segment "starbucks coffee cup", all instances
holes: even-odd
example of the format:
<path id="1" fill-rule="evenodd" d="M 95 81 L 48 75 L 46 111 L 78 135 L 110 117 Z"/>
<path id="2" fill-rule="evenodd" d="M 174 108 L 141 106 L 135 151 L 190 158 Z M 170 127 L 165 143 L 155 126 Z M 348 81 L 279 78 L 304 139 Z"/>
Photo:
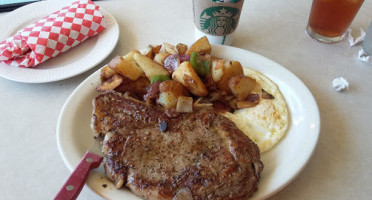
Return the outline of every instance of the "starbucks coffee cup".
<path id="1" fill-rule="evenodd" d="M 231 45 L 233 41 L 233 35 L 235 31 L 239 21 L 242 7 L 244 0 L 193 0 L 193 8 L 195 31 L 195 38 L 196 40 L 206 35 L 210 43 L 214 44 Z"/>

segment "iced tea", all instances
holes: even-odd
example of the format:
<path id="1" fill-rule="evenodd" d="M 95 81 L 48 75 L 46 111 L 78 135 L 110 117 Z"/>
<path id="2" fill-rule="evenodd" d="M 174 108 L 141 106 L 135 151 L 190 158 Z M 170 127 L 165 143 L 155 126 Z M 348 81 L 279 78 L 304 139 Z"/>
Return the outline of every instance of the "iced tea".
<path id="1" fill-rule="evenodd" d="M 329 38 L 335 38 L 335 40 L 342 40 L 342 37 L 351 23 L 364 1 L 365 0 L 313 0 L 312 8 L 310 13 L 307 31 L 313 38 L 315 36 L 311 34 L 315 34 Z M 310 33 L 314 31 L 316 33 Z M 338 42 L 334 41 L 332 42 Z"/>

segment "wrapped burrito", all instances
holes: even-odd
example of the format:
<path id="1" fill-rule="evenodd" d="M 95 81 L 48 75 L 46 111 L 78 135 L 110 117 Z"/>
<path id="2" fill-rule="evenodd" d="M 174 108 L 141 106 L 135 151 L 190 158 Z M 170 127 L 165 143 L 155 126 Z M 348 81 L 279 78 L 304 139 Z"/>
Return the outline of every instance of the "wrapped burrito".
<path id="1" fill-rule="evenodd" d="M 99 10 L 99 7 L 89 0 L 75 1 L 69 6 L 67 6 L 37 21 L 23 29 L 17 31 L 15 35 L 11 36 L 0 43 L 0 62 L 21 67 L 34 67 L 74 47 L 87 39 L 100 33 L 105 29 L 104 17 Z"/>

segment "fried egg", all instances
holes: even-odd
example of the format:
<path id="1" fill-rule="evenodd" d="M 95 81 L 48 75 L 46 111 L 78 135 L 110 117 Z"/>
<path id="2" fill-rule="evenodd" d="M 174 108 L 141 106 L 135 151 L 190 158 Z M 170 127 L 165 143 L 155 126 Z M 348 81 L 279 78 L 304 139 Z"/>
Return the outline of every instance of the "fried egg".
<path id="1" fill-rule="evenodd" d="M 253 89 L 252 93 L 261 94 L 263 89 L 267 92 L 274 96 L 274 99 L 265 99 L 261 98 L 259 104 L 253 107 L 236 110 L 233 114 L 228 112 L 221 114 L 228 118 L 234 122 L 240 130 L 244 132 L 251 140 L 257 144 L 261 152 L 262 153 L 268 151 L 280 141 L 286 133 L 289 122 L 287 105 L 277 85 L 270 79 L 259 72 L 246 67 L 244 68 L 244 74 L 255 79 L 257 83 L 255 88 Z"/>

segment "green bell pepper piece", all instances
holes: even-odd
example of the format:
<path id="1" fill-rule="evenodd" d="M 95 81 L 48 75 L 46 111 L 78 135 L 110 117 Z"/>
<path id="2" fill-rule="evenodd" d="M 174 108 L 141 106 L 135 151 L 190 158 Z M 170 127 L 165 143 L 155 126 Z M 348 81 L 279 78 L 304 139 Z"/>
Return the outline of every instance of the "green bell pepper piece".
<path id="1" fill-rule="evenodd" d="M 151 78 L 151 84 L 157 82 L 158 81 L 162 82 L 167 80 L 171 80 L 170 79 L 168 76 L 164 75 L 156 75 L 152 77 Z"/>
<path id="2" fill-rule="evenodd" d="M 192 52 L 190 58 L 190 63 L 194 69 L 197 73 L 197 74 L 201 76 L 206 76 L 204 75 L 210 74 L 211 66 L 211 62 L 208 60 L 207 60 L 203 62 L 199 54 L 195 52 Z"/>

